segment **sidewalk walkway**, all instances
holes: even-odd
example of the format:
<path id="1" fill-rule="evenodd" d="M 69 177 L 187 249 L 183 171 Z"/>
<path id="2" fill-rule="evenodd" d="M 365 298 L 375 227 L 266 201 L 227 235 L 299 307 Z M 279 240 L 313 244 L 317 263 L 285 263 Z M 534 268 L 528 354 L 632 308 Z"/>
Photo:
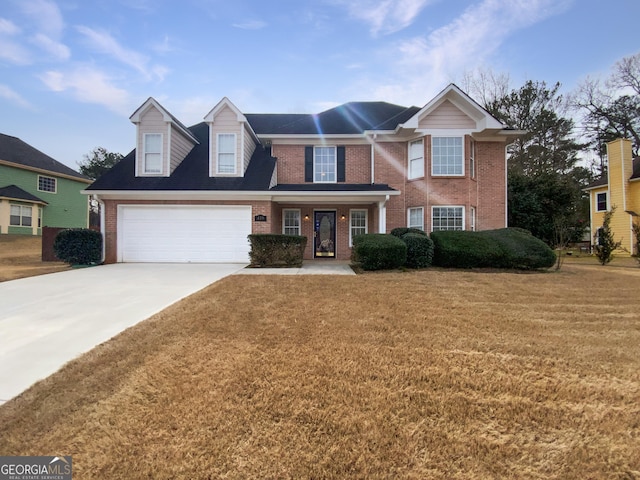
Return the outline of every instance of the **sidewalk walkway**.
<path id="1" fill-rule="evenodd" d="M 355 275 L 355 273 L 351 268 L 348 261 L 320 260 L 305 260 L 302 267 L 298 268 L 245 268 L 240 270 L 235 273 L 237 275 Z"/>

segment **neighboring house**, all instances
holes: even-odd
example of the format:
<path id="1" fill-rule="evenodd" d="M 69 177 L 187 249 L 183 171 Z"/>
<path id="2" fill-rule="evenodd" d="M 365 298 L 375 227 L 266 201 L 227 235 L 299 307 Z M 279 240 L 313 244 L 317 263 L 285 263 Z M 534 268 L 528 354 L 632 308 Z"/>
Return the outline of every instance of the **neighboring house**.
<path id="1" fill-rule="evenodd" d="M 42 226 L 71 228 L 88 226 L 88 203 L 86 195 L 81 193 L 91 180 L 15 137 L 0 134 L 0 234 L 13 234 L 40 235 Z"/>
<path id="2" fill-rule="evenodd" d="M 225 97 L 204 118 L 204 122 L 187 128 L 151 97 L 130 118 L 137 128 L 137 148 L 87 189 L 102 202 L 105 262 L 231 262 L 248 260 L 248 233 L 280 233 L 302 235 L 309 239 L 304 258 L 350 259 L 353 236 L 364 233 L 389 232 L 392 228 L 408 226 L 430 231 L 443 229 L 474 230 L 506 227 L 506 147 L 520 132 L 509 130 L 454 85 L 450 85 L 422 108 L 400 106 L 382 102 L 351 102 L 318 114 L 244 114 Z"/>
<path id="3" fill-rule="evenodd" d="M 631 254 L 636 253 L 634 249 L 635 238 L 632 229 L 633 222 L 639 222 L 640 208 L 640 158 L 633 158 L 631 141 L 626 139 L 618 139 L 607 144 L 607 154 L 608 164 L 607 175 L 595 181 L 586 188 L 590 196 L 590 222 L 591 232 L 597 235 L 598 228 L 602 226 L 605 212 L 615 206 L 615 211 L 610 224 L 615 240 L 622 242 L 622 249 L 619 253 Z"/>

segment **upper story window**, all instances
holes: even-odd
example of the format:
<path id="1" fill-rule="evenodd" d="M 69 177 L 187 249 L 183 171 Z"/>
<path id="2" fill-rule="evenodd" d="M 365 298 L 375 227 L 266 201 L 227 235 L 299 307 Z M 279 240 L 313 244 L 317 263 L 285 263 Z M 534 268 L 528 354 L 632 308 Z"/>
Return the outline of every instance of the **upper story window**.
<path id="1" fill-rule="evenodd" d="M 412 179 L 419 178 L 424 176 L 424 144 L 422 139 L 410 142 L 408 152 L 409 156 L 408 165 L 408 179 Z"/>
<path id="2" fill-rule="evenodd" d="M 283 212 L 283 234 L 288 235 L 301 235 L 300 209 L 284 209 Z"/>
<path id="3" fill-rule="evenodd" d="M 222 133 L 217 135 L 217 165 L 216 169 L 217 173 L 221 173 L 236 174 L 236 133 Z"/>
<path id="4" fill-rule="evenodd" d="M 460 206 L 445 207 L 432 207 L 432 231 L 447 230 L 464 230 L 464 207 Z"/>
<path id="5" fill-rule="evenodd" d="M 144 134 L 144 173 L 162 173 L 162 134 Z"/>
<path id="6" fill-rule="evenodd" d="M 336 183 L 337 179 L 337 162 L 336 147 L 315 146 L 314 149 L 314 182 L 319 183 Z"/>
<path id="7" fill-rule="evenodd" d="M 463 137 L 432 137 L 432 175 L 437 176 L 462 176 L 464 172 L 463 145 Z"/>
<path id="8" fill-rule="evenodd" d="M 470 141 L 469 164 L 469 174 L 471 178 L 475 178 L 476 174 L 475 170 L 476 170 L 475 160 L 476 154 L 476 142 L 473 140 Z"/>
<path id="9" fill-rule="evenodd" d="M 38 175 L 38 191 L 56 193 L 57 183 L 56 178 Z"/>
<path id="10" fill-rule="evenodd" d="M 424 231 L 424 211 L 423 207 L 413 207 L 408 209 L 408 217 L 407 226 L 410 228 L 416 228 Z"/>
<path id="11" fill-rule="evenodd" d="M 606 191 L 601 193 L 597 193 L 596 198 L 596 211 L 600 212 L 601 211 L 607 211 L 607 195 Z"/>

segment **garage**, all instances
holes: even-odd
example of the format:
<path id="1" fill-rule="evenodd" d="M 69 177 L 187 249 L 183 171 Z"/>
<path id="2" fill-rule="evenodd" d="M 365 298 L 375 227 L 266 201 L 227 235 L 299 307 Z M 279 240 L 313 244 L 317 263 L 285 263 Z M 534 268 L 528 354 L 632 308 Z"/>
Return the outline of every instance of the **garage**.
<path id="1" fill-rule="evenodd" d="M 247 237 L 251 232 L 251 206 L 183 206 L 120 205 L 118 209 L 118 262 L 199 263 L 216 263 L 249 262 L 249 246 Z"/>

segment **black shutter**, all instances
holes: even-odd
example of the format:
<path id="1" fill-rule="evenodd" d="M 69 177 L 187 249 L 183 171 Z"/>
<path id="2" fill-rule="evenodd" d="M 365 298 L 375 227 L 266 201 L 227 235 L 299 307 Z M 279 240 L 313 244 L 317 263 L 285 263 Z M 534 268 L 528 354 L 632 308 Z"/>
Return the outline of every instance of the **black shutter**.
<path id="1" fill-rule="evenodd" d="M 313 146 L 305 146 L 305 182 L 313 182 Z"/>
<path id="2" fill-rule="evenodd" d="M 345 182 L 345 146 L 337 146 L 337 182 Z"/>

